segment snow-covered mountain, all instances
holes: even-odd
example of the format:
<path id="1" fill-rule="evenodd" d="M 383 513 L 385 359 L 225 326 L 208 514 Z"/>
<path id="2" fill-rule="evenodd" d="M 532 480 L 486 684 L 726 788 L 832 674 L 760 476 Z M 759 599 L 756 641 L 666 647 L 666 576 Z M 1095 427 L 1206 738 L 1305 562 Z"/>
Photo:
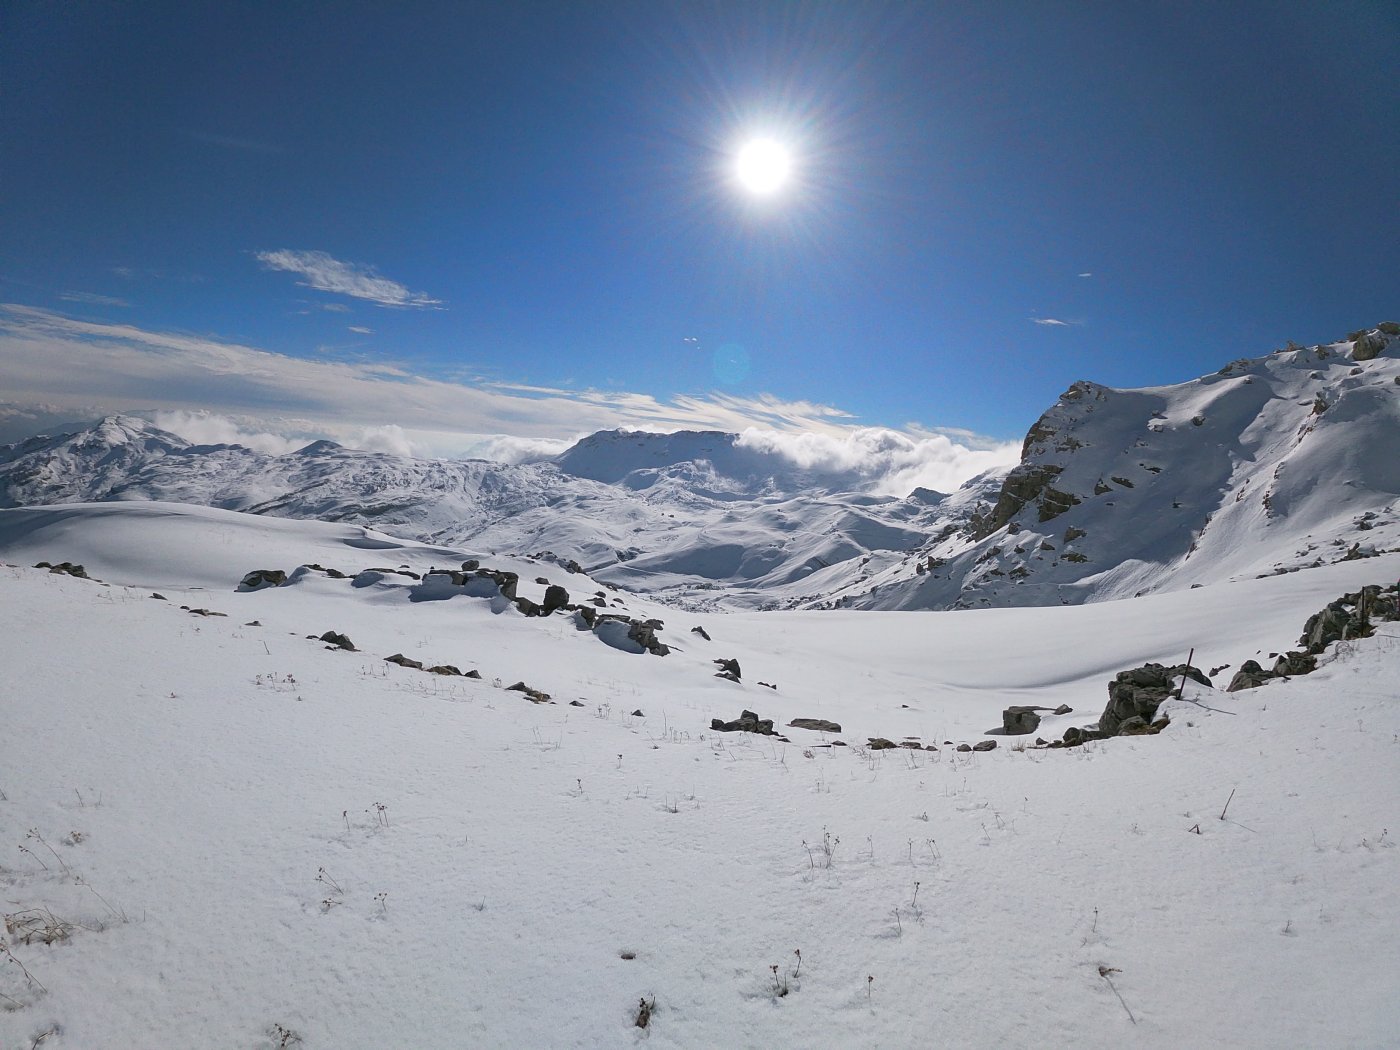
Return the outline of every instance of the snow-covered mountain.
<path id="1" fill-rule="evenodd" d="M 1078 381 L 1029 429 L 1020 462 L 1005 478 L 995 500 L 977 508 L 969 530 L 956 531 L 921 549 L 917 559 L 876 576 L 869 587 L 843 597 L 840 603 L 863 608 L 958 608 L 976 606 L 1075 604 L 1289 571 L 1400 548 L 1400 327 L 1389 323 L 1335 344 L 1286 348 L 1261 358 L 1237 360 L 1213 375 L 1171 386 L 1124 390 Z"/>
<path id="2" fill-rule="evenodd" d="M 703 605 L 714 604 L 718 587 L 732 603 L 751 606 L 819 600 L 836 588 L 850 587 L 917 547 L 946 522 L 963 519 L 973 504 L 921 489 L 904 499 L 876 495 L 852 472 L 802 469 L 776 453 L 743 448 L 734 434 L 602 432 L 588 437 L 550 463 L 512 465 L 476 460 L 425 460 L 349 449 L 324 440 L 280 456 L 233 445 L 193 445 L 136 417 L 111 417 L 84 431 L 0 447 L 0 507 L 139 499 L 187 503 L 277 516 L 371 525 L 428 542 L 467 545 L 485 552 L 541 555 L 565 564 L 576 562 L 607 582 Z"/>
<path id="3" fill-rule="evenodd" d="M 1124 390 L 1078 381 L 1030 428 L 1018 467 L 976 477 L 950 496 L 919 489 L 903 498 L 877 494 L 857 471 L 802 468 L 780 453 L 748 446 L 734 434 L 606 431 L 587 437 L 552 461 L 520 465 L 475 461 L 427 460 L 352 450 L 323 440 L 282 456 L 231 445 L 193 445 L 140 419 L 113 416 L 81 432 L 0 447 L 0 507 L 132 499 L 175 501 L 277 516 L 371 525 L 428 542 L 577 563 L 605 582 L 691 607 L 923 609 L 1074 604 L 1292 570 L 1400 547 L 1400 326 L 1385 324 L 1332 344 L 1288 349 L 1230 364 L 1215 374 L 1172 386 Z"/>

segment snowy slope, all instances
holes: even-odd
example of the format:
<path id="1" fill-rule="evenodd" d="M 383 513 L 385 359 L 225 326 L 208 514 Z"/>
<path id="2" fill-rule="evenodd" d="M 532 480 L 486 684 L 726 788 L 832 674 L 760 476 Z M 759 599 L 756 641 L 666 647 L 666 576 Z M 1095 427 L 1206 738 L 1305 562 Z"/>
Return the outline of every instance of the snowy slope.
<path id="1" fill-rule="evenodd" d="M 844 606 L 881 609 L 1076 604 L 1269 574 L 1400 548 L 1400 337 L 1373 330 L 1365 359 L 1358 359 L 1353 342 L 1282 350 L 1264 358 L 1237 361 L 1210 376 L 1174 386 L 1122 391 L 1079 381 L 1029 430 L 1021 464 L 1007 476 L 997 499 L 982 507 L 973 528 L 924 547 L 915 562 L 901 564 L 836 600 Z"/>
<path id="2" fill-rule="evenodd" d="M 281 587 L 235 590 L 250 568 L 426 569 L 481 552 L 429 545 L 361 527 L 142 502 L 0 510 L 0 666 L 6 667 L 0 747 L 0 895 L 9 924 L 0 958 L 0 1045 L 63 1050 L 144 1046 L 277 1047 L 390 1047 L 1388 1046 L 1400 1021 L 1392 993 L 1400 961 L 1391 918 L 1400 904 L 1400 857 L 1391 831 L 1400 784 L 1397 632 L 1330 650 L 1316 674 L 1233 695 L 1192 686 L 1159 737 L 1103 740 L 1075 750 L 959 754 L 942 742 L 980 739 L 1008 702 L 1076 708 L 1047 722 L 1047 734 L 1097 718 L 1112 672 L 1148 660 L 1232 663 L 1293 644 L 1307 615 L 1341 592 L 1400 573 L 1400 555 L 1089 606 L 946 613 L 684 613 L 612 591 L 634 616 L 660 615 L 669 657 L 613 650 L 562 615 L 530 619 L 491 599 L 441 595 L 395 572 L 342 580 L 306 570 Z M 792 743 L 708 729 L 745 706 L 779 721 L 805 715 L 840 721 L 844 742 L 918 735 L 938 752 L 830 747 L 835 735 L 788 729 Z M 593 585 L 548 563 L 500 558 L 535 598 L 537 574 L 586 593 Z M 482 680 L 440 677 L 383 663 L 391 652 L 481 670 Z M 81 561 L 98 583 L 28 568 L 39 559 Z M 498 687 L 519 678 L 555 695 L 545 706 Z M 343 630 L 361 651 L 335 651 L 305 636 Z M 713 678 L 713 658 L 738 657 L 742 683 Z M 655 1003 L 647 1030 L 634 1027 L 640 999 Z"/>

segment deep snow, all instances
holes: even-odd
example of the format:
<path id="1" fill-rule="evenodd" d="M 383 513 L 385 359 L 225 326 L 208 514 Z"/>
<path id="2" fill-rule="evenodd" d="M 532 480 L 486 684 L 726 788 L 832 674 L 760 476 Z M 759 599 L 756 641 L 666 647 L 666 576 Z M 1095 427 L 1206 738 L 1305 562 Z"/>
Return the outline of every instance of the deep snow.
<path id="1" fill-rule="evenodd" d="M 1235 694 L 1190 687 L 1161 736 L 1097 741 L 1077 750 L 958 753 L 943 742 L 981 739 L 1008 703 L 1071 704 L 1074 714 L 1046 720 L 1044 736 L 1097 719 L 1112 672 L 1150 659 L 1213 666 L 1292 646 L 1307 615 L 1347 589 L 1397 578 L 1398 555 L 1091 606 L 950 613 L 688 613 L 606 590 L 609 606 L 664 620 L 669 657 L 620 653 L 562 616 L 531 620 L 484 598 L 434 599 L 410 578 L 391 574 L 361 586 L 307 572 L 283 588 L 235 591 L 251 568 L 444 566 L 483 552 L 430 547 L 362 528 L 148 502 L 0 511 L 0 664 L 4 669 L 0 783 L 0 890 L 11 925 L 0 967 L 0 1046 L 80 1047 L 276 1047 L 281 1024 L 309 1047 L 1323 1046 L 1388 1047 L 1400 1029 L 1396 799 L 1400 799 L 1400 630 L 1335 648 L 1314 675 Z M 708 730 L 746 707 L 784 723 L 801 715 L 840 721 L 844 749 L 825 734 L 785 729 L 792 742 Z M 547 562 L 485 558 L 521 574 L 523 595 L 540 598 L 542 575 L 584 597 L 596 586 Z M 481 670 L 482 681 L 439 677 L 383 663 L 391 653 Z M 38 559 L 80 561 L 105 585 L 28 568 Z M 866 751 L 871 736 L 918 736 L 940 751 Z M 73 927 L 51 946 L 23 936 L 48 915 Z M 307 636 L 346 631 L 362 652 L 332 651 Z M 555 696 L 548 706 L 498 687 L 520 679 Z M 713 678 L 714 657 L 738 657 L 743 684 Z M 633 1027 L 638 1000 L 655 998 L 649 1029 Z"/>

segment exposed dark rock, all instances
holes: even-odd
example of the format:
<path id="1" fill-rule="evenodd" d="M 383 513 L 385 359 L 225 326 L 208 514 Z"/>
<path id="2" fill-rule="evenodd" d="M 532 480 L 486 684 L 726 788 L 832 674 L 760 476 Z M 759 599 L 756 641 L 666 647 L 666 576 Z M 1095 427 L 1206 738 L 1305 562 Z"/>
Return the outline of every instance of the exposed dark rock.
<path id="1" fill-rule="evenodd" d="M 259 620 L 255 620 L 244 623 L 244 626 L 253 627 L 259 627 L 263 626 Z"/>
<path id="2" fill-rule="evenodd" d="M 461 564 L 461 570 L 468 572 L 474 572 L 480 568 L 480 562 L 476 559 L 466 559 Z"/>
<path id="3" fill-rule="evenodd" d="M 971 747 L 974 752 L 985 752 L 997 749 L 998 743 L 995 739 L 986 739 L 978 742 Z"/>
<path id="4" fill-rule="evenodd" d="M 1319 654 L 1333 641 L 1370 636 L 1374 622 L 1400 618 L 1400 594 L 1395 587 L 1385 588 L 1379 585 L 1369 585 L 1358 591 L 1345 594 L 1322 610 L 1310 617 L 1299 640 L 1309 654 Z"/>
<path id="5" fill-rule="evenodd" d="M 1057 490 L 1050 483 L 1063 471 L 1063 467 L 1051 464 L 1030 464 L 1024 462 L 1012 469 L 1005 479 L 996 504 L 989 516 L 973 524 L 971 532 L 974 539 L 982 539 L 998 530 L 1029 504 L 1037 505 L 1039 522 L 1047 522 L 1081 501 L 1077 496 Z M 1034 426 L 1027 437 L 1026 448 L 1030 446 L 1038 430 Z"/>
<path id="6" fill-rule="evenodd" d="M 712 639 L 703 627 L 698 625 L 691 628 L 691 632 L 698 635 L 708 642 Z"/>
<path id="7" fill-rule="evenodd" d="M 964 742 L 957 745 L 956 747 L 956 751 L 961 752 L 970 752 L 973 750 L 972 745 Z"/>
<path id="8" fill-rule="evenodd" d="M 165 596 L 157 592 L 153 592 L 150 596 L 151 599 L 161 600 L 164 601 L 168 600 Z"/>
<path id="9" fill-rule="evenodd" d="M 1291 651 L 1278 657 L 1272 670 L 1272 674 L 1276 676 L 1296 676 L 1309 674 L 1317 668 L 1317 657 L 1313 654 Z"/>
<path id="10" fill-rule="evenodd" d="M 393 663 L 405 668 L 423 670 L 423 664 L 419 661 L 408 658 L 402 654 L 398 653 L 385 658 L 385 662 Z"/>
<path id="11" fill-rule="evenodd" d="M 1386 339 L 1378 332 L 1366 332 L 1357 337 L 1353 344 L 1352 359 L 1359 362 L 1371 360 L 1378 356 L 1386 347 Z"/>
<path id="12" fill-rule="evenodd" d="M 473 669 L 464 673 L 463 677 L 481 680 L 482 676 L 478 670 Z"/>
<path id="13" fill-rule="evenodd" d="M 630 713 L 632 717 L 645 717 L 641 709 L 636 709 Z"/>
<path id="14" fill-rule="evenodd" d="M 541 608 L 543 615 L 548 615 L 569 605 L 570 599 L 569 593 L 566 588 L 558 585 L 549 585 L 546 590 Z"/>
<path id="15" fill-rule="evenodd" d="M 711 719 L 711 730 L 719 732 L 747 732 L 763 735 L 778 736 L 773 727 L 773 721 L 769 719 L 761 719 L 752 711 L 744 710 L 738 719 L 727 722 L 720 719 Z"/>
<path id="16" fill-rule="evenodd" d="M 1062 715 L 1072 713 L 1072 708 L 1068 705 L 1062 704 L 1052 712 L 1055 715 Z"/>
<path id="17" fill-rule="evenodd" d="M 1008 735 L 1025 735 L 1035 732 L 1040 725 L 1041 717 L 1038 712 L 1040 708 L 1025 706 L 1012 706 L 1004 709 L 1003 714 L 1003 731 Z"/>
<path id="18" fill-rule="evenodd" d="M 1081 538 L 1087 535 L 1085 530 L 1071 526 L 1068 526 L 1065 531 L 1062 538 L 1063 543 L 1068 544 L 1072 542 L 1076 539 Z"/>
<path id="19" fill-rule="evenodd" d="M 436 665 L 426 668 L 426 672 L 446 676 L 462 676 L 462 671 L 453 665 L 441 664 L 443 665 Z"/>
<path id="20" fill-rule="evenodd" d="M 528 686 L 522 681 L 506 687 L 506 691 L 515 691 L 523 693 L 534 703 L 542 703 L 551 702 L 550 694 L 545 693 L 541 691 Z"/>
<path id="21" fill-rule="evenodd" d="M 886 738 L 877 738 L 868 738 L 868 742 L 867 747 L 871 750 L 878 750 L 893 749 L 898 746 L 892 741 Z"/>
<path id="22" fill-rule="evenodd" d="M 516 607 L 524 616 L 533 617 L 542 615 L 541 607 L 529 599 L 522 597 L 518 597 L 513 600 Z"/>
<path id="23" fill-rule="evenodd" d="M 664 656 L 669 654 L 669 647 L 656 637 L 656 628 L 651 621 L 643 622 L 632 621 L 628 633 L 628 637 L 653 655 Z"/>
<path id="24" fill-rule="evenodd" d="M 720 667 L 720 671 L 714 676 L 725 678 L 738 683 L 742 676 L 738 659 L 722 658 L 711 661 L 716 665 Z"/>
<path id="25" fill-rule="evenodd" d="M 326 631 L 318 640 L 347 651 L 358 651 L 347 635 L 333 631 Z"/>
<path id="26" fill-rule="evenodd" d="M 191 608 L 187 606 L 181 606 L 182 609 L 192 614 L 207 617 L 226 617 L 227 614 L 220 612 L 210 610 L 206 608 Z"/>
<path id="27" fill-rule="evenodd" d="M 544 577 L 535 577 L 535 583 L 539 585 L 548 586 L 550 581 Z"/>
<path id="28" fill-rule="evenodd" d="M 34 566 L 38 568 L 46 568 L 52 574 L 63 574 L 82 579 L 91 579 L 82 564 L 76 564 L 66 561 L 56 564 L 41 561 Z"/>
<path id="29" fill-rule="evenodd" d="M 582 701 L 578 700 L 573 700 L 575 701 L 570 701 L 569 706 L 574 707 L 582 707 L 586 706 Z"/>
<path id="30" fill-rule="evenodd" d="M 1120 672 L 1108 686 L 1109 701 L 1098 723 L 1099 730 L 1108 735 L 1115 735 L 1124 721 L 1137 715 L 1149 724 L 1155 716 L 1158 706 L 1172 694 L 1184 675 L 1208 687 L 1213 684 L 1200 670 L 1183 664 L 1168 668 L 1158 663 L 1148 663 L 1140 667 Z"/>
<path id="31" fill-rule="evenodd" d="M 841 726 L 837 723 L 828 720 L 809 718 L 795 718 L 788 723 L 788 727 L 806 729 L 816 731 L 837 733 L 841 732 Z"/>

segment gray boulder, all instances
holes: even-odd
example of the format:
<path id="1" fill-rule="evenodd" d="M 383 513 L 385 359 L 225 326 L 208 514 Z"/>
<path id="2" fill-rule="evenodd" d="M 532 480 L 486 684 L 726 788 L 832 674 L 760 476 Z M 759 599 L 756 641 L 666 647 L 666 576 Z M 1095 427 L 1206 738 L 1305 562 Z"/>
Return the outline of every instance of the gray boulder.
<path id="1" fill-rule="evenodd" d="M 287 582 L 287 573 L 282 570 L 258 569 L 245 575 L 240 584 L 239 590 L 256 590 L 266 586 L 279 586 Z"/>
<path id="2" fill-rule="evenodd" d="M 1211 680 L 1198 669 L 1184 664 L 1169 667 L 1156 663 L 1147 663 L 1140 667 L 1120 672 L 1108 686 L 1109 700 L 1098 723 L 1099 730 L 1108 735 L 1115 735 L 1124 721 L 1137 716 L 1149 724 L 1155 719 L 1157 707 L 1175 691 L 1184 676 L 1209 687 Z"/>
<path id="3" fill-rule="evenodd" d="M 1296 676 L 1309 674 L 1317 668 L 1317 657 L 1312 654 L 1295 651 L 1290 651 L 1278 657 L 1272 670 L 1273 676 Z"/>
<path id="4" fill-rule="evenodd" d="M 1026 735 L 1034 732 L 1038 729 L 1041 719 L 1039 708 L 1028 706 L 1013 706 L 1003 709 L 1003 732 L 1008 735 Z"/>
<path id="5" fill-rule="evenodd" d="M 1240 667 L 1227 687 L 1226 692 L 1232 692 L 1258 687 L 1275 676 L 1272 672 L 1264 670 L 1258 662 L 1253 660 L 1246 660 Z"/>
<path id="6" fill-rule="evenodd" d="M 566 588 L 558 585 L 549 585 L 546 590 L 541 610 L 543 615 L 548 615 L 569 605 L 570 597 Z"/>
<path id="7" fill-rule="evenodd" d="M 805 729 L 817 731 L 837 733 L 841 732 L 841 726 L 837 723 L 828 720 L 809 718 L 795 718 L 788 723 L 788 727 Z"/>

